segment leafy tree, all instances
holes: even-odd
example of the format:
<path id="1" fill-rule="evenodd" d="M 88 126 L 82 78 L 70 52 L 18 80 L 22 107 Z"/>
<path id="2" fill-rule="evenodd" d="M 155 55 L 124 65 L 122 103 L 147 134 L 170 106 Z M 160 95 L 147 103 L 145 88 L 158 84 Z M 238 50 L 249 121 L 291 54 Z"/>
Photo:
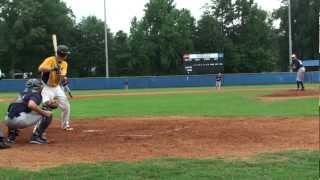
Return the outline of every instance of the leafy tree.
<path id="1" fill-rule="evenodd" d="M 112 60 L 113 60 L 111 66 L 110 65 L 112 75 L 115 76 L 129 75 L 129 64 L 131 57 L 130 51 L 129 49 L 128 38 L 127 34 L 122 31 L 118 31 L 115 35 L 113 39 L 114 42 L 112 47 L 114 52 Z"/>
<path id="2" fill-rule="evenodd" d="M 73 60 L 70 62 L 74 63 L 73 70 L 77 72 L 76 76 L 84 77 L 99 76 L 105 76 L 105 69 L 106 65 L 105 54 L 105 45 L 104 22 L 98 19 L 94 16 L 90 16 L 81 20 L 81 21 L 77 26 L 77 41 L 74 46 L 75 51 L 74 53 Z M 108 28 L 108 45 L 112 44 L 112 35 Z"/>
<path id="3" fill-rule="evenodd" d="M 224 42 L 226 37 L 225 36 L 223 30 L 223 24 L 219 22 L 216 18 L 209 14 L 209 12 L 207 12 L 203 14 L 201 18 L 198 22 L 197 31 L 195 32 L 195 36 L 194 43 L 196 48 L 195 48 L 198 53 L 220 52 L 224 52 Z"/>
<path id="4" fill-rule="evenodd" d="M 225 55 L 225 68 L 226 72 L 253 72 L 270 71 L 274 70 L 278 56 L 275 46 L 274 40 L 275 36 L 274 31 L 272 28 L 272 22 L 269 20 L 266 12 L 258 8 L 256 4 L 253 0 L 237 0 L 233 1 L 229 0 L 211 0 L 212 3 L 206 13 L 202 17 L 198 24 L 198 40 L 200 41 L 195 44 L 200 44 L 199 49 L 204 45 L 211 47 L 217 51 L 223 51 Z M 214 42 L 220 45 L 218 47 L 213 46 Z M 210 27 L 206 27 L 205 24 L 210 25 Z M 209 33 L 212 37 L 207 37 Z"/>
<path id="5" fill-rule="evenodd" d="M 150 74 L 151 72 L 151 64 L 149 60 L 148 61 L 147 53 L 145 52 L 147 48 L 146 39 L 144 33 L 144 26 L 143 26 L 141 21 L 138 21 L 136 17 L 134 17 L 131 24 L 129 40 L 129 47 L 131 55 L 131 58 L 128 65 L 129 67 L 129 73 L 133 75 L 143 75 Z"/>
<path id="6" fill-rule="evenodd" d="M 183 54 L 191 51 L 193 47 L 192 37 L 195 25 L 194 24 L 194 19 L 188 10 L 177 10 L 172 0 L 150 0 L 150 2 L 146 4 L 145 15 L 141 21 L 134 20 L 131 29 L 130 47 L 134 57 L 131 65 L 138 65 L 144 74 L 154 75 L 169 74 L 176 74 L 182 71 L 180 69 L 182 66 L 182 58 Z M 135 46 L 139 44 L 139 48 Z"/>
<path id="7" fill-rule="evenodd" d="M 319 15 L 320 1 L 316 0 L 306 0 L 302 1 L 296 0 L 291 0 L 291 4 L 292 34 L 292 46 L 293 53 L 295 53 L 300 57 L 304 59 L 311 59 L 319 57 L 318 51 L 319 33 L 318 35 L 319 25 Z M 282 0 L 282 4 L 280 8 L 276 10 L 273 14 L 273 18 L 280 20 L 280 26 L 278 32 L 280 48 L 280 52 L 281 60 L 279 64 L 283 70 L 287 70 L 289 61 L 288 42 L 288 0 Z"/>
<path id="8" fill-rule="evenodd" d="M 18 70 L 25 71 L 37 72 L 37 66 L 46 55 L 53 54 L 52 45 L 51 34 L 56 33 L 61 41 L 67 40 L 72 29 L 74 22 L 72 19 L 72 14 L 71 10 L 67 8 L 65 4 L 59 0 L 0 0 L 0 18 L 2 22 L 2 33 L 1 44 L 3 44 L 1 58 L 5 59 L 8 63 L 6 67 L 4 68 L 6 72 L 11 71 L 11 74 Z"/>

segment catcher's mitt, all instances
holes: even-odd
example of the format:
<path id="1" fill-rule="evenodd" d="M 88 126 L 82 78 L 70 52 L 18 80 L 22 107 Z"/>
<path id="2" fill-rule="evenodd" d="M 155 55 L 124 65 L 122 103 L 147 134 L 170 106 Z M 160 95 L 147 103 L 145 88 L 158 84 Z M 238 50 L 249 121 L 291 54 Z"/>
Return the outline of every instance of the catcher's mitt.
<path id="1" fill-rule="evenodd" d="M 48 101 L 44 103 L 42 108 L 45 110 L 46 110 L 50 111 L 55 109 L 58 108 L 58 104 L 57 100 L 51 100 L 49 101 Z"/>

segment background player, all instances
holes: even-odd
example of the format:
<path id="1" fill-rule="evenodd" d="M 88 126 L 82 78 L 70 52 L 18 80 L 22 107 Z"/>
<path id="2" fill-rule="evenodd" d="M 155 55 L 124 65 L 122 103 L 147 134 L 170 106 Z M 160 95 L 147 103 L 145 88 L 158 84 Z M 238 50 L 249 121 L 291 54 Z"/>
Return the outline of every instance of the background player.
<path id="1" fill-rule="evenodd" d="M 300 85 L 301 85 L 301 91 L 305 90 L 304 89 L 304 74 L 306 70 L 305 69 L 301 60 L 297 58 L 295 54 L 292 54 L 291 59 L 292 57 L 292 63 L 291 65 L 293 70 L 297 72 L 296 80 L 297 86 L 297 90 L 299 90 L 300 89 Z"/>
<path id="2" fill-rule="evenodd" d="M 43 134 L 50 124 L 52 120 L 52 111 L 43 110 L 39 105 L 41 104 L 42 100 L 41 92 L 42 88 L 42 84 L 40 80 L 36 79 L 29 79 L 25 85 L 25 91 L 21 92 L 15 102 L 14 102 L 9 105 L 7 113 L 5 117 L 5 122 L 8 127 L 8 143 L 12 144 L 15 140 L 18 135 L 18 130 L 21 129 L 36 125 L 31 136 L 30 143 L 35 144 L 46 144 L 48 143 L 47 139 L 43 137 Z"/>
<path id="3" fill-rule="evenodd" d="M 70 131 L 74 129 L 70 127 L 70 104 L 68 99 L 61 86 L 61 84 L 67 84 L 67 77 L 66 77 L 68 65 L 66 61 L 70 52 L 68 47 L 64 45 L 59 45 L 57 48 L 57 56 L 52 56 L 45 59 L 39 67 L 39 70 L 42 74 L 42 79 L 44 86 L 42 93 L 43 101 L 45 103 L 57 99 L 59 104 L 59 106 L 62 110 L 61 117 L 61 128 L 65 130 Z"/>
<path id="4" fill-rule="evenodd" d="M 218 75 L 216 75 L 216 89 L 219 90 L 221 89 L 222 78 L 223 78 L 221 73 L 218 73 Z"/>

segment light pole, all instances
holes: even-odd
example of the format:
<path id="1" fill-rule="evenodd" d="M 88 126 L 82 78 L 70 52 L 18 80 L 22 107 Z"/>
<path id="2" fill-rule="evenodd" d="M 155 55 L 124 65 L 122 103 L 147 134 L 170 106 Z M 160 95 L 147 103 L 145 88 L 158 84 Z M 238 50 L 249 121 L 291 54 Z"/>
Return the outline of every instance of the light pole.
<path id="1" fill-rule="evenodd" d="M 108 42 L 107 37 L 108 39 L 107 32 L 107 22 L 106 7 L 106 0 L 104 0 L 104 19 L 105 35 L 105 50 L 106 66 L 106 78 L 109 78 L 109 69 L 108 65 L 109 67 L 108 62 Z"/>
<path id="2" fill-rule="evenodd" d="M 288 67 L 290 72 L 292 72 L 292 69 L 290 65 L 291 63 L 292 47 L 292 30 L 291 23 L 292 25 L 291 20 L 291 0 L 288 0 L 288 20 L 289 36 L 289 65 Z"/>

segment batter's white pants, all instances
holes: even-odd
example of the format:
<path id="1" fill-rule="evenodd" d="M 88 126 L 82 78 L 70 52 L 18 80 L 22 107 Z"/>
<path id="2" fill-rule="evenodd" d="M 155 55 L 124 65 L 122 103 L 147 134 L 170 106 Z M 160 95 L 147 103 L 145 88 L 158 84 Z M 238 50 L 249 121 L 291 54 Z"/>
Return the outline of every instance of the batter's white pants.
<path id="1" fill-rule="evenodd" d="M 44 86 L 44 87 L 41 94 L 42 94 L 43 102 L 44 103 L 50 100 L 56 99 L 58 100 L 59 108 L 63 109 L 62 110 L 61 117 L 61 128 L 66 129 L 64 128 L 70 127 L 70 111 L 71 113 L 70 105 L 69 101 L 61 86 L 52 87 L 45 85 Z"/>

